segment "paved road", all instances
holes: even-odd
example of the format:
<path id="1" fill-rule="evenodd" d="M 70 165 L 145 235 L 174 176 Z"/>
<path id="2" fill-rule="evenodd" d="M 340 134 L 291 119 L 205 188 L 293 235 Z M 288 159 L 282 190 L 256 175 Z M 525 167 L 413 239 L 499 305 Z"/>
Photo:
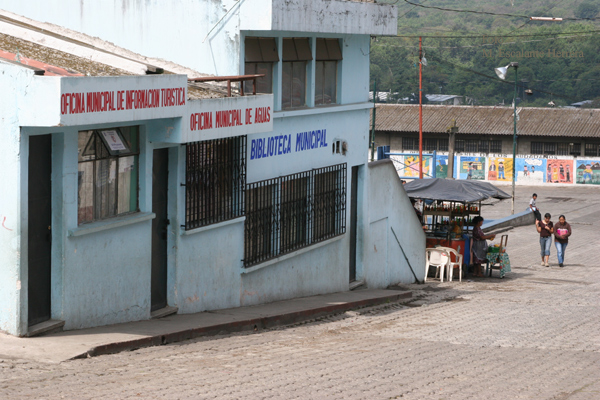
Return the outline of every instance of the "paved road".
<path id="1" fill-rule="evenodd" d="M 550 269 L 540 266 L 536 232 L 532 226 L 516 228 L 509 234 L 509 250 L 513 271 L 503 279 L 494 278 L 405 286 L 414 291 L 411 300 L 356 311 L 289 327 L 252 334 L 234 334 L 52 365 L 16 360 L 0 360 L 0 399 L 370 399 L 600 399 L 600 259 L 598 255 L 600 216 L 600 188 L 579 187 L 561 188 L 517 188 L 517 209 L 524 209 L 533 190 L 539 194 L 538 202 L 542 213 L 566 214 L 574 232 L 567 249 L 566 268 L 558 268 L 553 246 Z M 508 201 L 484 208 L 484 216 L 492 219 L 506 214 L 511 207 Z"/>

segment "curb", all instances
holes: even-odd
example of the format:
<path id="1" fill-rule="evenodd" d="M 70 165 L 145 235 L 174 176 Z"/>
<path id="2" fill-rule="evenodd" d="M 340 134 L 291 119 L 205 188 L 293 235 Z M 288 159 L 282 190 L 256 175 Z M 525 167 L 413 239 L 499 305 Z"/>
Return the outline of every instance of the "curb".
<path id="1" fill-rule="evenodd" d="M 125 351 L 132 351 L 142 348 L 169 344 L 206 336 L 213 336 L 224 332 L 229 333 L 248 331 L 255 331 L 302 322 L 317 318 L 360 308 L 378 305 L 412 297 L 412 292 L 409 291 L 382 297 L 361 300 L 283 314 L 232 322 L 205 327 L 193 328 L 128 341 L 116 342 L 94 347 L 83 353 L 69 359 L 73 360 L 117 353 Z"/>

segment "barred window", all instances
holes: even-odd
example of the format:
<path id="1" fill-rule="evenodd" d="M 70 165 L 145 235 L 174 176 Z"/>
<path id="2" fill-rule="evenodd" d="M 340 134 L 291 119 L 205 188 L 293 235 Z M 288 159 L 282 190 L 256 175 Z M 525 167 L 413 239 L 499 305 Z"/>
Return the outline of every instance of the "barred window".
<path id="1" fill-rule="evenodd" d="M 244 212 L 244 193 L 246 177 L 246 136 L 236 137 L 189 143 L 186 144 L 186 204 L 185 229 L 189 230 L 242 216 Z"/>
<path id="2" fill-rule="evenodd" d="M 315 175 L 314 186 L 314 192 L 313 213 L 314 217 L 313 226 L 313 242 L 324 240 L 336 235 L 337 228 L 336 219 L 340 219 L 340 211 L 345 208 L 345 184 L 343 185 L 344 189 L 340 190 L 340 179 L 345 179 L 345 169 L 342 177 L 335 166 L 326 168 L 325 171 Z"/>
<path id="3" fill-rule="evenodd" d="M 439 139 L 438 144 L 439 147 L 438 148 L 439 151 L 448 151 L 448 145 L 449 147 L 448 141 L 449 143 L 448 139 Z"/>
<path id="4" fill-rule="evenodd" d="M 585 143 L 585 156 L 596 156 L 600 155 L 599 153 L 600 145 L 591 143 Z"/>
<path id="5" fill-rule="evenodd" d="M 246 210 L 252 211 L 247 213 L 245 223 L 245 253 L 247 259 L 250 254 L 252 259 L 257 261 L 271 259 L 276 253 L 274 246 L 274 223 L 277 217 L 275 209 L 277 194 L 277 179 L 270 180 L 261 182 L 261 185 L 250 185 L 246 192 Z M 249 236 L 248 232 L 252 232 Z"/>
<path id="6" fill-rule="evenodd" d="M 78 224 L 96 221 L 138 211 L 138 193 L 139 179 L 138 175 L 139 139 L 138 126 L 96 130 L 80 131 L 78 135 Z"/>
<path id="7" fill-rule="evenodd" d="M 574 144 L 570 144 L 570 155 L 574 155 L 578 156 L 581 155 L 581 143 L 572 143 Z"/>
<path id="8" fill-rule="evenodd" d="M 489 151 L 489 141 L 485 140 L 480 140 L 478 146 L 478 151 L 481 153 L 488 153 Z"/>
<path id="9" fill-rule="evenodd" d="M 403 137 L 402 140 L 402 149 L 406 151 L 407 150 L 418 150 L 418 141 L 414 138 L 407 137 Z"/>
<path id="10" fill-rule="evenodd" d="M 500 140 L 491 140 L 490 143 L 490 153 L 502 153 L 502 141 Z"/>
<path id="11" fill-rule="evenodd" d="M 469 139 L 471 140 L 465 140 L 465 152 L 477 152 L 478 146 L 478 141 L 473 139 Z"/>
<path id="12" fill-rule="evenodd" d="M 456 140 L 455 143 L 455 151 L 458 152 L 464 152 L 465 150 L 465 141 L 463 140 Z"/>
<path id="13" fill-rule="evenodd" d="M 310 172 L 305 172 L 300 174 L 290 176 L 282 177 L 281 186 L 281 252 L 287 252 L 293 250 L 298 247 L 302 247 L 305 243 L 307 230 L 308 210 L 307 204 L 309 179 Z"/>
<path id="14" fill-rule="evenodd" d="M 531 154 L 544 154 L 544 143 L 542 142 L 531 142 Z"/>
<path id="15" fill-rule="evenodd" d="M 437 149 L 437 139 L 425 139 L 424 148 L 425 151 L 429 151 L 429 152 L 438 150 Z"/>
<path id="16" fill-rule="evenodd" d="M 546 142 L 545 144 L 544 142 L 544 154 L 547 154 L 552 155 L 556 154 L 556 143 L 550 143 Z"/>
<path id="17" fill-rule="evenodd" d="M 569 155 L 570 151 L 570 147 L 568 143 L 557 143 L 556 152 L 557 155 Z"/>
<path id="18" fill-rule="evenodd" d="M 244 266 L 249 267 L 276 257 L 345 233 L 346 229 L 346 163 L 248 184 L 246 188 L 246 211 L 244 257 Z"/>

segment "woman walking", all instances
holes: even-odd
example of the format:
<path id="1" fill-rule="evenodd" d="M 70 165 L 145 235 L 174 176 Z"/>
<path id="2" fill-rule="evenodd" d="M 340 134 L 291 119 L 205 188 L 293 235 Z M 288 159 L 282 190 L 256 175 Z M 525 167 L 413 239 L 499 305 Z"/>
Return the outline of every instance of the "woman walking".
<path id="1" fill-rule="evenodd" d="M 568 238 L 572 232 L 570 224 L 566 220 L 565 215 L 559 215 L 559 222 L 554 226 L 555 244 L 557 251 L 557 256 L 559 264 L 559 267 L 564 267 L 564 260 L 565 252 L 568 242 Z"/>
<path id="2" fill-rule="evenodd" d="M 544 220 L 540 221 L 536 221 L 536 228 L 540 235 L 540 239 L 541 255 L 542 260 L 541 265 L 544 266 L 549 267 L 549 259 L 552 240 L 552 234 L 554 231 L 553 223 L 550 220 L 551 216 L 548 212 L 544 216 Z"/>

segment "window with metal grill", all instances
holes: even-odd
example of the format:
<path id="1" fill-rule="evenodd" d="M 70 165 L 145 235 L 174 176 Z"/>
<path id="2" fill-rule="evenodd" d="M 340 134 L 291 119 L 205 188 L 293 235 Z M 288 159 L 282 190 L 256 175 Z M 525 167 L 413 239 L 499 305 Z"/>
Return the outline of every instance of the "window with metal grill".
<path id="1" fill-rule="evenodd" d="M 346 163 L 248 184 L 246 188 L 246 219 L 245 224 L 244 267 L 249 267 L 279 256 L 345 233 L 346 227 Z"/>
<path id="2" fill-rule="evenodd" d="M 531 154 L 544 154 L 544 143 L 542 142 L 531 142 Z"/>
<path id="3" fill-rule="evenodd" d="M 470 139 L 469 140 L 465 140 L 465 152 L 477 152 L 478 150 L 478 140 Z"/>
<path id="4" fill-rule="evenodd" d="M 235 137 L 196 142 L 186 144 L 186 204 L 185 229 L 189 230 L 239 217 L 244 214 L 244 193 L 246 181 L 246 136 Z"/>
<path id="5" fill-rule="evenodd" d="M 465 141 L 463 140 L 456 140 L 455 143 L 455 151 L 458 152 L 464 152 L 465 150 Z"/>
<path id="6" fill-rule="evenodd" d="M 86 223 L 109 218 L 138 211 L 138 200 L 139 172 L 138 168 L 139 146 L 139 132 L 137 126 L 127 127 L 80 131 L 78 135 L 78 224 Z"/>
<path id="7" fill-rule="evenodd" d="M 437 149 L 437 139 L 425 139 L 424 144 L 424 150 L 427 151 L 436 151 Z"/>
<path id="8" fill-rule="evenodd" d="M 553 155 L 557 154 L 556 153 L 556 143 L 550 143 L 546 142 L 545 144 L 544 142 L 544 154 Z"/>
<path id="9" fill-rule="evenodd" d="M 490 148 L 489 152 L 492 153 L 502 153 L 502 141 L 500 140 L 490 140 Z"/>
<path id="10" fill-rule="evenodd" d="M 448 151 L 449 142 L 448 139 L 439 139 L 438 142 L 438 150 L 441 151 Z"/>
<path id="11" fill-rule="evenodd" d="M 571 155 L 580 156 L 581 154 L 581 143 L 570 143 L 570 150 L 569 154 Z"/>
<path id="12" fill-rule="evenodd" d="M 488 153 L 489 151 L 489 141 L 485 140 L 480 140 L 478 144 L 478 152 L 483 153 Z"/>
<path id="13" fill-rule="evenodd" d="M 569 143 L 557 143 L 556 146 L 556 154 L 559 155 L 569 155 L 570 151 L 570 148 Z"/>
<path id="14" fill-rule="evenodd" d="M 600 145 L 592 143 L 587 143 L 586 142 L 584 152 L 585 150 L 585 156 L 596 156 L 600 155 L 599 151 L 600 147 Z"/>
<path id="15" fill-rule="evenodd" d="M 414 138 L 407 137 L 403 137 L 402 140 L 402 149 L 406 151 L 407 150 L 418 150 L 418 141 Z"/>

